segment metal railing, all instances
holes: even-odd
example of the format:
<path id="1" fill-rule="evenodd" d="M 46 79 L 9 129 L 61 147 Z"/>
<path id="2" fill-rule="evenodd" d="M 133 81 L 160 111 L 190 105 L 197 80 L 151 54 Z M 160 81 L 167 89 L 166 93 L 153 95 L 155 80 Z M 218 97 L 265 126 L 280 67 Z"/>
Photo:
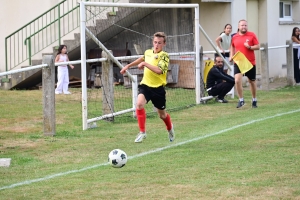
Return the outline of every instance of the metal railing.
<path id="1" fill-rule="evenodd" d="M 13 69 L 18 66 L 23 65 L 32 65 L 32 57 L 37 54 L 43 52 L 41 51 L 48 47 L 53 47 L 57 46 L 61 44 L 61 39 L 68 34 L 76 29 L 80 26 L 79 11 L 79 5 L 77 0 L 64 0 L 48 10 L 36 18 L 14 32 L 5 38 L 5 59 L 6 71 Z M 112 8 L 107 8 L 99 9 L 93 12 L 87 12 L 86 20 L 91 20 L 104 11 L 109 11 L 107 10 L 114 12 L 114 7 Z M 101 2 L 110 2 L 114 3 L 120 0 L 86 0 L 84 1 Z"/>

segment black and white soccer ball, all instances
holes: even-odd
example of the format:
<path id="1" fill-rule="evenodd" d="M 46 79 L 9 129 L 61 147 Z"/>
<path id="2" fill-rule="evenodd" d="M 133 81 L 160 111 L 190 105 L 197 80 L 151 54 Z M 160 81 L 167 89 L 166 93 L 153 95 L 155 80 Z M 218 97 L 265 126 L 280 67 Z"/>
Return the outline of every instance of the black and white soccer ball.
<path id="1" fill-rule="evenodd" d="M 108 161 L 111 166 L 115 168 L 119 168 L 124 167 L 127 162 L 127 155 L 123 150 L 119 149 L 115 149 L 111 151 L 108 156 Z"/>

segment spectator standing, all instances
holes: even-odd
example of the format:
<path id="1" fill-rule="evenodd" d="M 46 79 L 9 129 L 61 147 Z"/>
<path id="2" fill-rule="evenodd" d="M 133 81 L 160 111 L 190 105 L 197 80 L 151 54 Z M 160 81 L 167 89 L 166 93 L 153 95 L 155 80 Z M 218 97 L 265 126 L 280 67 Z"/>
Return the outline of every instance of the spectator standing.
<path id="1" fill-rule="evenodd" d="M 229 59 L 230 53 L 225 51 L 228 51 L 230 49 L 231 39 L 232 38 L 230 34 L 231 34 L 232 30 L 232 28 L 231 24 L 226 24 L 224 28 L 224 30 L 216 39 L 217 48 L 222 54 L 224 58 L 228 61 L 229 61 Z M 223 69 L 226 74 L 228 70 L 228 67 L 225 65 L 223 65 Z M 217 53 L 216 56 L 218 55 Z"/>
<path id="2" fill-rule="evenodd" d="M 300 73 L 299 66 L 300 50 L 300 46 L 298 47 L 293 47 L 293 53 L 294 71 L 294 76 L 296 83 L 296 85 L 300 86 Z M 293 45 L 296 44 L 300 44 L 300 29 L 298 27 L 294 27 L 293 30 L 291 40 L 292 38 Z"/>
<path id="3" fill-rule="evenodd" d="M 57 76 L 58 80 L 57 84 L 57 88 L 55 90 L 55 94 L 63 94 L 61 93 L 68 94 L 72 94 L 68 91 L 69 79 L 68 65 L 60 65 L 59 67 L 58 65 Z M 69 59 L 67 53 L 67 46 L 65 45 L 60 45 L 58 51 L 57 55 L 55 59 L 55 63 L 60 62 L 65 62 L 69 61 Z M 73 65 L 69 65 L 72 70 L 74 67 Z"/>

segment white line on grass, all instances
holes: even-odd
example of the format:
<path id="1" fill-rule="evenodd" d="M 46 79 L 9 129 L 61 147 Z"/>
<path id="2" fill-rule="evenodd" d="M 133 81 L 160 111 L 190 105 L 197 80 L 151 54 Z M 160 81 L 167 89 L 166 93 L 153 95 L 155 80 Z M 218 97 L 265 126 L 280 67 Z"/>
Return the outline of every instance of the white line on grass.
<path id="1" fill-rule="evenodd" d="M 283 113 L 281 113 L 271 116 L 259 119 L 254 120 L 238 125 L 229 128 L 213 133 L 202 136 L 197 137 L 190 140 L 185 141 L 176 143 L 177 144 L 170 145 L 160 148 L 159 148 L 132 156 L 129 156 L 128 159 L 132 159 L 144 156 L 150 154 L 158 152 L 174 147 L 186 144 L 195 141 L 203 139 L 224 133 L 235 129 L 238 128 L 258 122 L 264 121 L 270 119 L 281 116 L 291 114 L 298 112 L 300 112 L 300 109 L 296 110 Z M 70 174 L 77 173 L 85 171 L 99 167 L 108 165 L 108 163 L 104 163 L 96 165 L 76 170 L 73 170 L 56 174 L 51 175 L 41 178 L 29 180 L 2 187 L 1 186 L 0 191 L 6 189 L 14 188 L 18 186 L 28 185 L 34 183 L 43 181 Z"/>

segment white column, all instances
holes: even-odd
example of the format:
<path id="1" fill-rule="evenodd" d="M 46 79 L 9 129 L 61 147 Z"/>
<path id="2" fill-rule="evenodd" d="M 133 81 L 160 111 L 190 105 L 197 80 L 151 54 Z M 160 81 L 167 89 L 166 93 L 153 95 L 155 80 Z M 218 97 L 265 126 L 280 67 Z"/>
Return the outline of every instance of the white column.
<path id="1" fill-rule="evenodd" d="M 82 122 L 83 130 L 87 130 L 88 126 L 87 125 L 87 93 L 86 74 L 86 35 L 85 31 L 86 23 L 86 19 L 85 6 L 84 2 L 80 2 L 80 30 L 81 50 L 81 74 L 82 94 Z"/>

